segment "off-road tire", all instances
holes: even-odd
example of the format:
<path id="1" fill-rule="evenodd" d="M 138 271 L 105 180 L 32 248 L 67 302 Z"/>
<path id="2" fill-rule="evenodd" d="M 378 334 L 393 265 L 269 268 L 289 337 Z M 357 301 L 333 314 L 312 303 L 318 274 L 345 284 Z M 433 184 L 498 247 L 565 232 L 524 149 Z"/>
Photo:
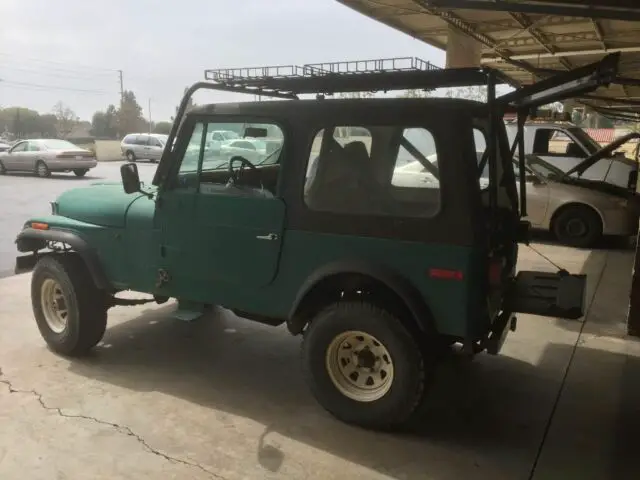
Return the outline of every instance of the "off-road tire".
<path id="1" fill-rule="evenodd" d="M 105 293 L 97 288 L 83 260 L 75 253 L 49 255 L 40 259 L 36 265 L 32 275 L 31 290 L 32 306 L 37 325 L 41 334 L 48 345 L 54 352 L 67 356 L 82 356 L 100 342 L 105 332 L 107 319 L 107 297 Z M 44 283 L 47 279 L 53 279 L 61 288 L 68 311 L 66 324 L 63 330 L 58 333 L 51 328 L 45 317 L 43 310 L 42 290 Z"/>
<path id="2" fill-rule="evenodd" d="M 50 177 L 51 173 L 49 169 L 45 163 L 40 160 L 36 163 L 35 168 L 35 174 L 39 177 L 43 178 Z"/>
<path id="3" fill-rule="evenodd" d="M 555 219 L 552 226 L 553 232 L 559 242 L 571 246 L 579 248 L 587 248 L 595 246 L 602 237 L 603 229 L 602 222 L 598 214 L 594 210 L 589 207 L 581 205 L 573 205 L 567 207 L 561 211 Z M 578 235 L 572 234 L 571 230 L 575 231 L 583 229 L 584 233 Z"/>
<path id="4" fill-rule="evenodd" d="M 395 315 L 381 307 L 365 301 L 337 302 L 326 308 L 313 318 L 305 332 L 302 347 L 302 367 L 305 379 L 319 404 L 338 419 L 361 427 L 379 430 L 392 430 L 403 426 L 410 418 L 419 405 L 423 397 L 429 375 L 425 370 L 425 361 L 418 343 Z M 393 363 L 393 377 L 390 388 L 381 398 L 366 402 L 354 400 L 340 392 L 331 378 L 327 365 L 327 352 L 333 340 L 339 335 L 348 331 L 360 331 L 376 337 L 388 351 Z"/>
<path id="5" fill-rule="evenodd" d="M 128 150 L 125 155 L 127 159 L 127 161 L 135 163 L 137 159 L 135 154 L 133 151 L 129 150 Z"/>
<path id="6" fill-rule="evenodd" d="M 84 177 L 88 171 L 88 169 L 74 169 L 73 171 L 76 176 L 79 177 Z"/>
<path id="7" fill-rule="evenodd" d="M 6 173 L 6 169 L 3 164 L 4 163 L 0 162 L 0 175 L 5 175 Z"/>

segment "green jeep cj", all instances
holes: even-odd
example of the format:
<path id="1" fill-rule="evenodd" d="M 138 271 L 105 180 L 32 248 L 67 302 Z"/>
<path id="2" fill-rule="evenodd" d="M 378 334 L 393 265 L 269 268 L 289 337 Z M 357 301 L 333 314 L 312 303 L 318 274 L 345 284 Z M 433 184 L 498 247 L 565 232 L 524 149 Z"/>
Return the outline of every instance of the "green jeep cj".
<path id="1" fill-rule="evenodd" d="M 534 107 L 593 90 L 615 78 L 618 56 L 612 55 L 605 60 L 496 97 L 495 86 L 508 80 L 491 69 L 440 69 L 423 62 L 404 68 L 352 72 L 308 65 L 274 73 L 268 68 L 205 71 L 206 82 L 196 83 L 185 95 L 151 186 L 141 185 L 135 163 L 121 166 L 122 184 L 98 184 L 66 191 L 52 205 L 51 215 L 30 218 L 16 239 L 19 256 L 16 271 L 33 269 L 31 291 L 34 316 L 42 336 L 53 351 L 70 356 L 85 354 L 103 339 L 109 307 L 178 299 L 177 317 L 192 321 L 216 304 L 242 317 L 275 326 L 285 323 L 292 334 L 302 334 L 302 364 L 305 376 L 320 405 L 342 420 L 371 428 L 392 428 L 408 421 L 423 399 L 442 350 L 456 343 L 463 354 L 498 353 L 507 331 L 516 329 L 515 312 L 570 318 L 583 316 L 585 278 L 562 271 L 555 274 L 525 271 L 515 274 L 518 242 L 527 242 L 523 184 L 519 198 L 511 160 L 519 141 L 509 146 L 502 118 L 505 111 L 516 111 L 522 122 Z M 445 98 L 328 99 L 324 96 L 342 92 L 424 89 L 466 85 L 487 85 L 487 103 Z M 242 92 L 279 100 L 206 105 L 186 111 L 189 98 L 198 88 Z M 149 299 L 133 300 L 116 296 L 126 290 L 149 294 Z M 211 134 L 220 131 L 236 132 L 232 141 L 218 142 Z"/>

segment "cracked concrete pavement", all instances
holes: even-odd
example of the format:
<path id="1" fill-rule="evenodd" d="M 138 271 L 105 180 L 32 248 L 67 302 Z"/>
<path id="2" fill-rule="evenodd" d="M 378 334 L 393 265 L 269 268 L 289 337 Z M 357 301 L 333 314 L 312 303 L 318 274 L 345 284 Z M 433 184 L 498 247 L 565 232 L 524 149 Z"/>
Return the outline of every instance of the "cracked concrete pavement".
<path id="1" fill-rule="evenodd" d="M 552 480 L 570 478 L 630 480 L 628 439 L 639 423 L 623 414 L 640 406 L 639 388 L 634 386 L 640 370 L 640 347 L 622 336 L 626 281 L 630 272 L 630 252 L 590 252 L 537 244 L 536 249 L 571 271 L 585 271 L 590 277 L 588 297 L 593 300 L 586 324 L 522 315 L 517 332 L 510 334 L 501 357 L 482 355 L 469 365 L 453 361 L 441 367 L 425 410 L 424 422 L 405 435 L 369 432 L 337 422 L 317 405 L 301 379 L 299 367 L 299 339 L 289 337 L 285 331 L 245 321 L 220 308 L 212 317 L 189 324 L 166 318 L 173 305 L 111 309 L 109 327 L 101 345 L 86 359 L 70 360 L 54 355 L 43 344 L 32 317 L 29 296 L 29 274 L 0 280 L 0 368 L 0 479 L 35 479 L 253 479 L 431 479 Z M 523 247 L 521 268 L 553 269 L 546 260 Z"/>

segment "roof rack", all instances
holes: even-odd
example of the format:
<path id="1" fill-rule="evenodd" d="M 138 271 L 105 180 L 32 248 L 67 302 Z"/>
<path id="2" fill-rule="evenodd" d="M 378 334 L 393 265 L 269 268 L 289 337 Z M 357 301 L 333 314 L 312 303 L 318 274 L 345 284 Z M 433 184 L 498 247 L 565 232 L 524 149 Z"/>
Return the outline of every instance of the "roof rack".
<path id="1" fill-rule="evenodd" d="M 258 95 L 295 99 L 302 94 L 332 95 L 337 93 L 406 90 L 416 89 L 425 90 L 432 90 L 436 88 L 476 85 L 486 85 L 489 78 L 489 72 L 493 72 L 496 83 L 511 83 L 510 79 L 496 70 L 481 68 L 443 69 L 429 62 L 416 57 L 389 58 L 306 64 L 236 68 L 209 69 L 205 70 L 205 79 L 215 83 L 214 89 Z"/>

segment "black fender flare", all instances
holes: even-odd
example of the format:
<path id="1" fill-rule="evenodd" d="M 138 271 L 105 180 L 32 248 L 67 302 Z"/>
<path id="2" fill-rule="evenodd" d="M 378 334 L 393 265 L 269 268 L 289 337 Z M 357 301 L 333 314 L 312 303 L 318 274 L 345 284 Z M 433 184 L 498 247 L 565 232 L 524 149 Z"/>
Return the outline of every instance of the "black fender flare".
<path id="1" fill-rule="evenodd" d="M 112 290 L 113 288 L 105 273 L 97 253 L 82 237 L 75 233 L 67 231 L 53 229 L 41 230 L 28 227 L 20 232 L 15 241 L 18 251 L 23 252 L 36 252 L 41 249 L 46 247 L 46 243 L 51 241 L 64 243 L 70 246 L 73 251 L 77 252 L 84 262 L 92 278 L 99 289 L 108 290 Z"/>
<path id="2" fill-rule="evenodd" d="M 413 317 L 418 328 L 425 333 L 433 335 L 437 332 L 432 312 L 420 293 L 410 281 L 389 267 L 360 260 L 344 260 L 330 263 L 319 268 L 309 275 L 298 291 L 288 316 L 288 323 L 293 334 L 305 325 L 295 325 L 295 313 L 307 294 L 320 282 L 327 278 L 337 274 L 352 273 L 366 275 L 384 284 L 396 294 L 405 304 Z"/>

